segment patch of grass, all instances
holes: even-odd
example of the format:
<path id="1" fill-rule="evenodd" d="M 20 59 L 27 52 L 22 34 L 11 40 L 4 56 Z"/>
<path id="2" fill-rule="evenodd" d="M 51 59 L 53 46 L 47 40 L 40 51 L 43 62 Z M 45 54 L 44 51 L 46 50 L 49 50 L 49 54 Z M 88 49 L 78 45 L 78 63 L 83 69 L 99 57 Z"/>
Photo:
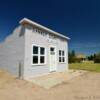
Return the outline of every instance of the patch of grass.
<path id="1" fill-rule="evenodd" d="M 96 72 L 100 72 L 100 64 L 97 64 L 91 61 L 88 61 L 80 63 L 75 63 L 69 64 L 69 68 L 72 69 L 84 70 Z"/>

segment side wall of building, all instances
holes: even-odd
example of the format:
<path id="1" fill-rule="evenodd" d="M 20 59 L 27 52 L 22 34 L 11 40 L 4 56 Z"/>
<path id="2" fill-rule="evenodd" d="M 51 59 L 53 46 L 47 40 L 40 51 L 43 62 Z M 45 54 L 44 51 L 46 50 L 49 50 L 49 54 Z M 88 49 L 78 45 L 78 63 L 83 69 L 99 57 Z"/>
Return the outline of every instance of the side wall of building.
<path id="1" fill-rule="evenodd" d="M 24 32 L 25 34 L 24 29 L 25 31 L 24 27 L 20 26 L 18 26 L 13 32 L 13 33 L 6 38 L 0 45 L 0 69 L 6 70 L 10 72 L 16 76 L 20 75 L 19 74 L 19 66 L 21 66 L 23 72 L 24 60 Z M 21 74 L 23 73 L 22 71 Z"/>
<path id="2" fill-rule="evenodd" d="M 45 74 L 48 74 L 50 71 L 49 65 L 50 67 L 49 60 L 50 60 L 49 57 L 49 49 L 50 45 L 55 46 L 57 51 L 57 71 L 62 72 L 60 71 L 68 70 L 68 46 L 67 41 L 62 39 L 63 38 L 57 37 L 56 36 L 53 40 L 51 34 L 52 33 L 47 34 L 39 33 L 35 31 L 34 32 L 35 28 L 31 27 L 33 26 L 26 25 L 25 32 L 25 52 L 24 67 L 24 77 L 26 78 L 33 77 Z M 32 44 L 33 44 L 45 47 L 46 49 L 46 64 L 44 65 L 32 65 Z M 64 50 L 66 54 L 66 60 L 65 58 L 66 62 L 64 63 L 59 63 L 59 50 Z"/>
<path id="3" fill-rule="evenodd" d="M 57 48 L 57 71 L 60 72 L 67 70 L 68 70 L 68 41 L 67 40 L 65 41 L 61 41 L 59 38 Z M 59 50 L 64 50 L 65 52 L 65 62 L 64 63 L 60 63 L 59 60 Z"/>

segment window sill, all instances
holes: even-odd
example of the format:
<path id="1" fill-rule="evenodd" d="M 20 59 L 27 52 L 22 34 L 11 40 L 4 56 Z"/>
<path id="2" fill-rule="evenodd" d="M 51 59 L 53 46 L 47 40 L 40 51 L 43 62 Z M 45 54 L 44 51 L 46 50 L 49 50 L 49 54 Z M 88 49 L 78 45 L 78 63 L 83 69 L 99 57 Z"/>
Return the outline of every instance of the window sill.
<path id="1" fill-rule="evenodd" d="M 32 64 L 32 66 L 43 66 L 47 64 L 45 63 L 43 64 Z"/>
<path id="2" fill-rule="evenodd" d="M 66 64 L 66 62 L 57 62 L 61 64 Z"/>

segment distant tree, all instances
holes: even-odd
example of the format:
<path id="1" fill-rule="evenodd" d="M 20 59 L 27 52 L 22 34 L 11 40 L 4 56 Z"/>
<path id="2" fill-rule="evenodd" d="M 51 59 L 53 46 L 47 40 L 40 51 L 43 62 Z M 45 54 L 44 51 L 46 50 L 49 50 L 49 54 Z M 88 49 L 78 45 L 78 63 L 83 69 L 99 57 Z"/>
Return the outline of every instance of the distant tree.
<path id="1" fill-rule="evenodd" d="M 71 60 L 72 58 L 70 50 L 68 53 L 68 59 L 69 63 L 73 62 Z"/>
<path id="2" fill-rule="evenodd" d="M 76 51 L 72 50 L 71 56 L 74 57 L 76 56 L 75 52 Z"/>
<path id="3" fill-rule="evenodd" d="M 94 54 L 94 60 L 96 58 L 96 54 Z"/>
<path id="4" fill-rule="evenodd" d="M 89 61 L 94 60 L 94 55 L 90 55 L 89 57 L 88 55 L 88 59 Z"/>
<path id="5" fill-rule="evenodd" d="M 94 62 L 95 63 L 100 63 L 100 53 L 96 54 L 95 53 Z"/>
<path id="6" fill-rule="evenodd" d="M 75 63 L 76 57 L 75 51 L 73 49 L 72 51 L 68 53 L 69 57 L 69 63 Z"/>
<path id="7" fill-rule="evenodd" d="M 69 58 L 71 55 L 70 50 L 68 53 Z"/>

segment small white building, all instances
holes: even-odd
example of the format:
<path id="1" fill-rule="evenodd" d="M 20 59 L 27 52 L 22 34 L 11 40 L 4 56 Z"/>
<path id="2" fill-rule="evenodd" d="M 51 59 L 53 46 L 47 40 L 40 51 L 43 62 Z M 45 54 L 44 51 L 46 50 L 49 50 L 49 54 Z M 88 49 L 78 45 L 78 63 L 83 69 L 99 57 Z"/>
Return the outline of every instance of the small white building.
<path id="1" fill-rule="evenodd" d="M 26 18 L 25 18 L 20 21 L 20 25 L 14 30 L 12 34 L 7 37 L 0 45 L 0 69 L 4 69 L 14 74 L 14 75 L 23 77 L 25 79 L 36 76 L 41 75 L 47 74 L 51 72 L 61 72 L 67 70 L 68 70 L 68 42 L 69 38 L 63 35 L 52 30 L 34 22 Z"/>

